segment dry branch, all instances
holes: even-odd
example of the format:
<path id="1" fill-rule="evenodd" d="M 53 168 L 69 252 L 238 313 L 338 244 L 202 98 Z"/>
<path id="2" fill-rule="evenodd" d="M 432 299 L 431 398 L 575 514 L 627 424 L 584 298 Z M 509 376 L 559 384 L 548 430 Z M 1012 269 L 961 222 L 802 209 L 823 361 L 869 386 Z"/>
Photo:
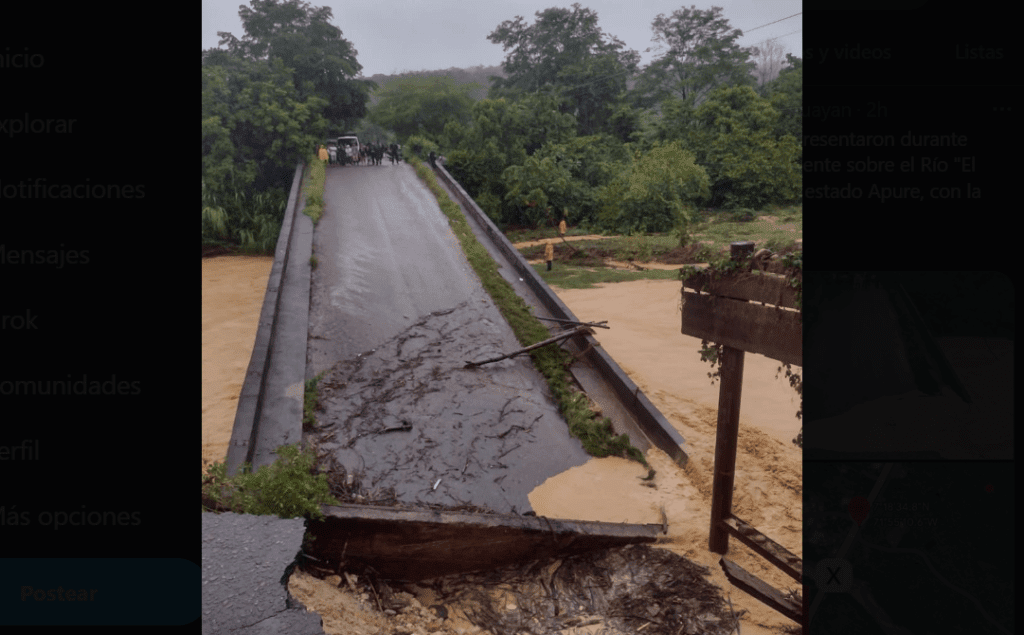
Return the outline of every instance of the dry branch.
<path id="1" fill-rule="evenodd" d="M 573 336 L 579 333 L 587 333 L 592 334 L 593 332 L 588 326 L 580 326 L 563 332 L 553 337 L 526 347 L 508 354 L 503 355 L 499 357 L 478 362 L 466 362 L 465 368 L 477 367 L 481 365 L 498 361 L 516 356 L 556 342 Z"/>
<path id="2" fill-rule="evenodd" d="M 552 321 L 567 324 L 582 325 L 598 327 L 607 329 L 611 329 L 607 324 L 607 319 L 599 322 L 583 322 L 568 320 L 553 318 L 548 318 L 539 316 L 535 316 L 538 320 Z"/>

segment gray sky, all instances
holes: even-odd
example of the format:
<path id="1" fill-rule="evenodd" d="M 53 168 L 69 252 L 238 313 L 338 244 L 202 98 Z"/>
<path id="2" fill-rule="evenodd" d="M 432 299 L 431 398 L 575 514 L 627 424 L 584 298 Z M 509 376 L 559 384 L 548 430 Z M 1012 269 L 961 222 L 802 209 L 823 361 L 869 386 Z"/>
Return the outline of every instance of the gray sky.
<path id="1" fill-rule="evenodd" d="M 333 12 L 333 24 L 341 29 L 343 37 L 353 44 L 364 76 L 412 71 L 499 65 L 506 55 L 501 46 L 490 42 L 487 37 L 501 22 L 522 16 L 528 25 L 536 21 L 535 13 L 553 7 L 571 8 L 573 1 L 555 0 L 405 0 L 310 0 L 311 6 L 330 6 Z M 802 58 L 802 15 L 786 18 L 802 12 L 802 0 L 716 0 L 704 3 L 657 0 L 576 0 L 584 7 L 596 11 L 601 30 L 623 41 L 627 47 L 641 53 L 641 65 L 649 63 L 654 53 L 643 53 L 652 43 L 651 23 L 658 14 L 670 15 L 673 11 L 693 5 L 702 10 L 720 5 L 730 25 L 745 32 L 739 42 L 740 46 L 755 46 L 770 38 L 778 38 L 785 51 Z M 203 0 L 202 31 L 204 49 L 218 47 L 217 31 L 227 31 L 240 38 L 245 34 L 238 13 L 241 0 Z M 777 20 L 783 21 L 750 31 Z"/>

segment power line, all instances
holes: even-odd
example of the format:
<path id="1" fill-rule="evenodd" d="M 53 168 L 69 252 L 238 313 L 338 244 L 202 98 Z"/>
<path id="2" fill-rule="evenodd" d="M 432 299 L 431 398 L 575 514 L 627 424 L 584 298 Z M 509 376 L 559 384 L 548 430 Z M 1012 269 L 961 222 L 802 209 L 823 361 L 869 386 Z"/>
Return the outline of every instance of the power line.
<path id="1" fill-rule="evenodd" d="M 800 29 L 782 35 L 776 36 L 759 41 L 746 47 L 748 48 L 773 40 L 779 39 L 787 36 L 793 34 L 798 33 L 802 30 Z"/>
<path id="2" fill-rule="evenodd" d="M 785 18 L 780 19 L 748 30 L 747 33 L 751 31 L 759 29 L 788 19 L 802 14 L 802 12 L 798 12 L 797 14 L 794 14 Z"/>

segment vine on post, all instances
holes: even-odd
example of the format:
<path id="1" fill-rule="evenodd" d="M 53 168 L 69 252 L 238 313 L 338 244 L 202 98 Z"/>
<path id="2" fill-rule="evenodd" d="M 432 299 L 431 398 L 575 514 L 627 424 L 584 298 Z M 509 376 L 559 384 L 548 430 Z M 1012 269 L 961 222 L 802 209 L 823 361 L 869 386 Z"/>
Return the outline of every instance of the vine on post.
<path id="1" fill-rule="evenodd" d="M 684 280 L 698 273 L 702 274 L 703 283 L 699 291 L 709 288 L 714 281 L 731 278 L 750 272 L 752 268 L 752 259 L 733 260 L 727 256 L 709 262 L 708 267 L 703 269 L 692 265 L 680 268 L 680 280 Z M 782 265 L 782 274 L 786 277 L 788 285 L 795 290 L 795 300 L 796 308 L 802 311 L 802 251 L 780 255 L 777 262 Z M 707 374 L 713 385 L 721 376 L 720 362 L 724 345 L 703 339 L 699 351 L 702 362 L 710 363 L 712 371 Z M 792 370 L 792 365 L 787 363 L 778 366 L 776 379 L 785 368 L 785 375 L 791 386 L 800 397 L 800 406 L 796 414 L 798 419 L 802 419 L 802 375 Z M 802 426 L 796 437 L 791 441 L 797 446 L 802 448 Z"/>

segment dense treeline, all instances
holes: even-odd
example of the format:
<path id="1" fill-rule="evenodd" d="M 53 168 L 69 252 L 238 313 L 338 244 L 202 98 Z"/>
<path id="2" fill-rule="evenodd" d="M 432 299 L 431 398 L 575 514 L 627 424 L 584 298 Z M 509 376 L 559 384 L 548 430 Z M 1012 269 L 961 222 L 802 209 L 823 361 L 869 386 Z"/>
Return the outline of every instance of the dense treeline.
<path id="1" fill-rule="evenodd" d="M 685 8 L 653 20 L 653 39 L 662 54 L 644 68 L 639 67 L 639 55 L 597 27 L 597 13 L 574 3 L 571 9 L 553 8 L 537 13 L 533 25 L 519 17 L 501 23 L 488 37 L 507 51 L 501 74 L 489 77 L 488 98 L 479 100 L 480 82 L 452 75 L 407 74 L 384 82 L 368 115 L 376 125 L 392 130 L 411 151 L 422 156 L 431 151 L 447 156 L 447 166 L 493 219 L 503 225 L 537 225 L 567 216 L 570 223 L 619 232 L 682 230 L 684 237 L 689 211 L 698 207 L 757 208 L 800 201 L 802 59 L 783 54 L 771 41 L 763 48 L 740 48 L 735 42 L 743 33 L 731 28 L 719 9 Z"/>
<path id="2" fill-rule="evenodd" d="M 684 241 L 689 211 L 699 207 L 756 208 L 799 201 L 802 59 L 782 54 L 772 42 L 760 49 L 737 46 L 741 32 L 730 27 L 721 9 L 684 8 L 652 21 L 652 39 L 660 56 L 641 68 L 638 53 L 597 27 L 597 13 L 578 4 L 538 12 L 532 25 L 520 17 L 500 23 L 487 37 L 507 52 L 502 66 L 413 72 L 362 79 L 354 48 L 331 23 L 332 10 L 296 0 L 255 0 L 240 9 L 245 36 L 221 33 L 220 49 L 203 50 L 203 244 L 221 242 L 270 252 L 276 238 L 294 165 L 326 137 L 352 130 L 368 141 L 398 142 L 422 158 L 432 151 L 447 156 L 447 166 L 492 218 L 504 226 L 557 222 L 564 214 L 570 222 L 623 233 L 677 230 Z"/>
<path id="3" fill-rule="evenodd" d="M 381 88 L 385 88 L 396 79 L 441 77 L 450 79 L 456 85 L 476 84 L 477 85 L 468 91 L 469 97 L 475 102 L 487 97 L 492 77 L 504 77 L 505 74 L 501 66 L 479 66 L 464 69 L 452 67 L 442 70 L 405 71 L 397 74 L 390 75 L 376 74 L 369 79 Z M 380 100 L 379 91 L 374 91 L 370 97 L 370 108 L 375 107 Z"/>
<path id="4" fill-rule="evenodd" d="M 277 240 L 288 191 L 297 161 L 306 159 L 317 144 L 330 134 L 339 134 L 365 117 L 372 82 L 359 77 L 361 69 L 352 44 L 343 38 L 341 30 L 330 24 L 332 9 L 313 6 L 300 0 L 252 0 L 251 7 L 239 7 L 245 33 L 241 39 L 227 32 L 219 32 L 221 48 L 202 51 L 203 90 L 203 244 L 236 245 L 248 250 L 271 252 Z"/>

